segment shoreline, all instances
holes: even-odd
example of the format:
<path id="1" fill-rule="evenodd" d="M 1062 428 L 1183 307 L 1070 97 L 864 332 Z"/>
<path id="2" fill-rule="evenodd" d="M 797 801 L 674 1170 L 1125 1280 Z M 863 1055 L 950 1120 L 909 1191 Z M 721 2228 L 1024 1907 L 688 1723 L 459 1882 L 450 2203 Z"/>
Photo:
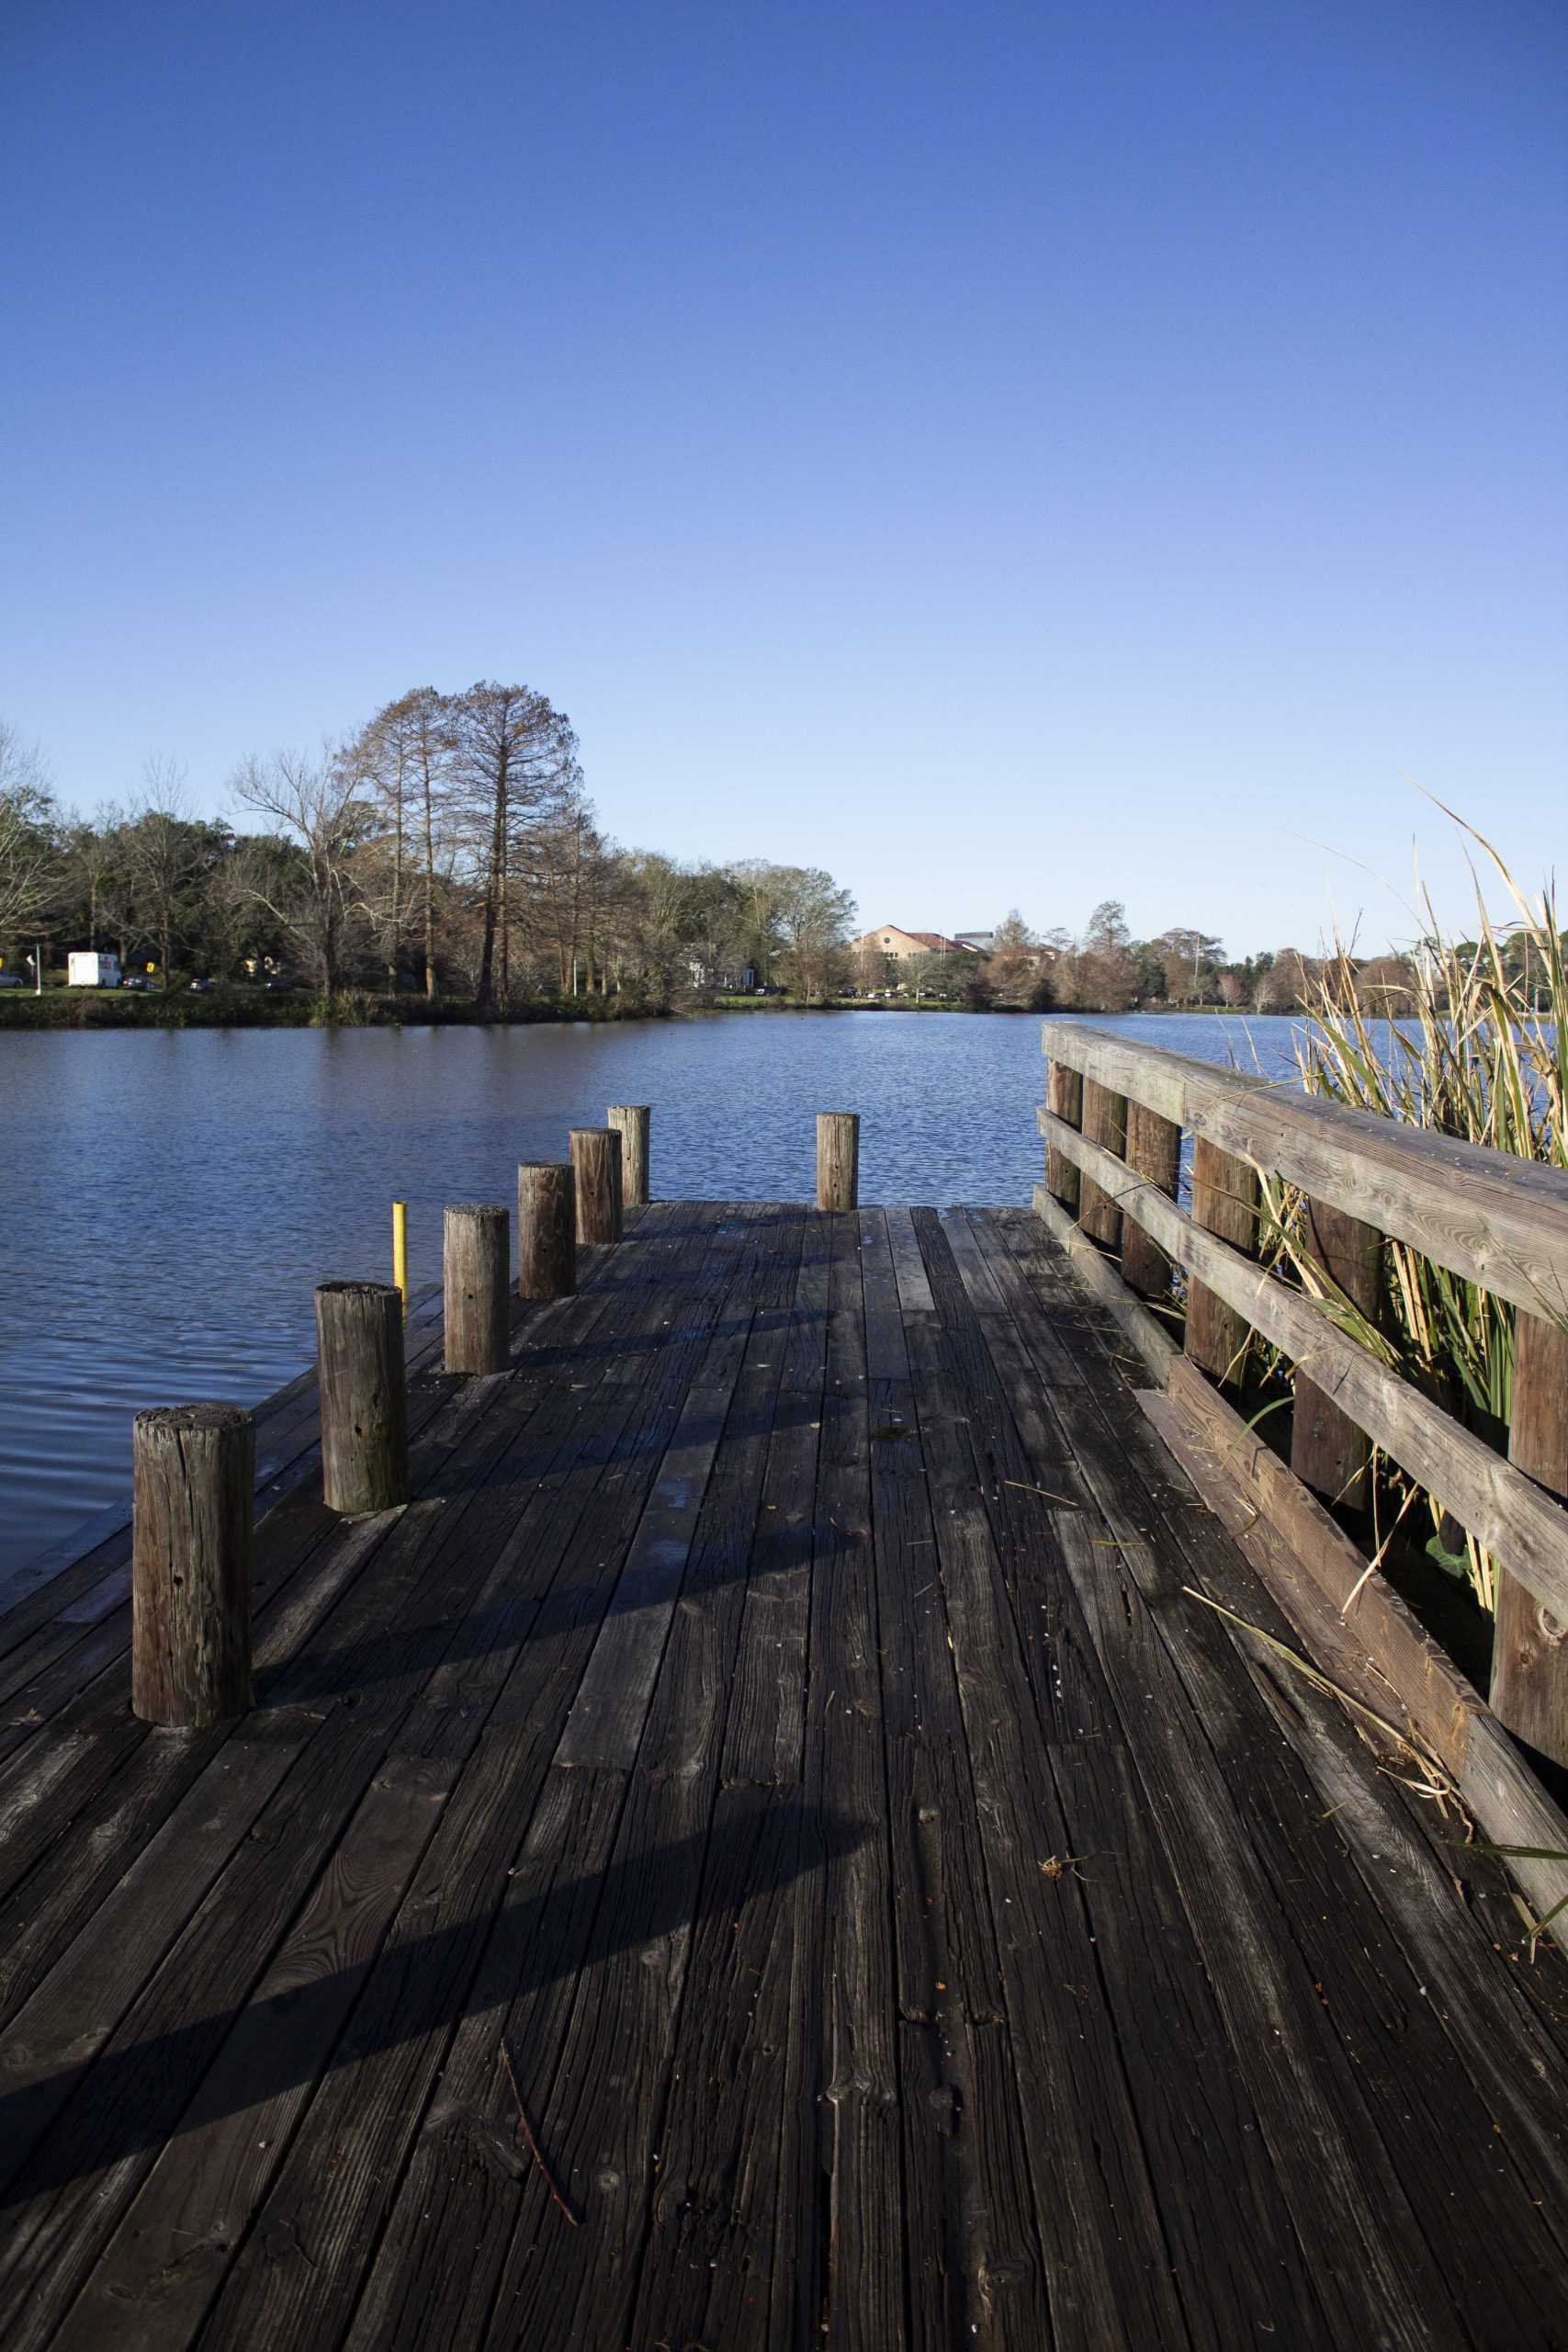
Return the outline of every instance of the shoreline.
<path id="1" fill-rule="evenodd" d="M 31 992 L 0 993 L 0 1032 L 98 1034 L 110 1031 L 390 1027 L 495 1027 L 611 1023 L 637 1020 L 684 1020 L 728 1014 L 861 1013 L 1043 1018 L 1046 1009 L 831 999 L 809 1003 L 779 998 L 725 998 L 675 1006 L 610 998 L 538 999 L 504 1010 L 477 1007 L 468 1001 L 352 992 L 331 1015 L 309 994 L 254 998 L 241 992 L 201 996 L 176 989 L 166 995 L 50 989 L 40 997 Z M 1241 1019 L 1267 1017 L 1239 1008 L 1157 1004 L 1129 1008 L 1139 1014 Z M 1098 1009 L 1063 1008 L 1067 1017 L 1122 1018 Z"/>

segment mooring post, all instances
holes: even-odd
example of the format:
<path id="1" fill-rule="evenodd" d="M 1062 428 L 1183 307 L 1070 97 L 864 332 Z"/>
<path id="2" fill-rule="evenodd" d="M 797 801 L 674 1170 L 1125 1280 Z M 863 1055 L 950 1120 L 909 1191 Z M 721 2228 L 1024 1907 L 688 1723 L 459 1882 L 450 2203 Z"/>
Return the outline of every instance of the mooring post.
<path id="1" fill-rule="evenodd" d="M 367 1282 L 328 1282 L 315 1289 L 324 1500 L 328 1508 L 344 1516 L 364 1514 L 407 1503 L 410 1494 L 401 1296 L 394 1285 Z"/>
<path id="2" fill-rule="evenodd" d="M 448 1206 L 444 1216 L 444 1359 L 447 1373 L 492 1374 L 504 1371 L 508 1363 L 510 1214 L 504 1205 L 489 1204 Z"/>
<path id="3" fill-rule="evenodd" d="M 571 1130 L 570 1139 L 575 1192 L 576 1240 L 581 1244 L 615 1244 L 622 1239 L 622 1137 L 617 1129 L 606 1128 Z"/>
<path id="4" fill-rule="evenodd" d="M 858 1204 L 859 1114 L 832 1112 L 817 1114 L 817 1204 L 819 1211 L 832 1212 L 853 1210 Z"/>
<path id="5" fill-rule="evenodd" d="M 525 1300 L 543 1300 L 574 1295 L 576 1289 L 574 1173 L 570 1162 L 520 1163 L 518 1170 L 518 1295 Z"/>
<path id="6" fill-rule="evenodd" d="M 237 1719 L 251 1707 L 250 1566 L 254 1476 L 254 1432 L 252 1414 L 235 1405 L 198 1404 L 139 1411 L 133 1424 L 132 1634 L 132 1709 L 137 1718 L 164 1726 L 195 1728 Z"/>
<path id="7" fill-rule="evenodd" d="M 622 1195 L 624 1206 L 647 1206 L 649 1201 L 649 1182 L 650 1108 L 646 1105 L 610 1106 L 606 1114 L 608 1125 L 619 1133 L 622 1139 Z"/>

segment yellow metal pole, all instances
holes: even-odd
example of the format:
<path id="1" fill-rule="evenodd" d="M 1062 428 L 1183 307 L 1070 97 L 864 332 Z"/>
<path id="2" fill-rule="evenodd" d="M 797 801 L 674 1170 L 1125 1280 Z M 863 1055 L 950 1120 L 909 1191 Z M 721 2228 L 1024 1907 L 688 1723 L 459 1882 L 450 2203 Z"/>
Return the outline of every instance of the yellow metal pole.
<path id="1" fill-rule="evenodd" d="M 400 1294 L 405 1316 L 407 1311 L 409 1296 L 407 1241 L 407 1217 L 406 1202 L 395 1199 L 392 1204 L 392 1243 L 394 1284 Z"/>

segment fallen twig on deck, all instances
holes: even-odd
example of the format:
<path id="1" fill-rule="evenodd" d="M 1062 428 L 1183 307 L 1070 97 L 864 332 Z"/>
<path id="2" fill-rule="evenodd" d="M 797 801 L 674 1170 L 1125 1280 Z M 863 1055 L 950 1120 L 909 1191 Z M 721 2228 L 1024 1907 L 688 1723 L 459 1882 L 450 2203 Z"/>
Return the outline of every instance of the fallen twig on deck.
<path id="1" fill-rule="evenodd" d="M 553 2200 L 572 2226 L 581 2226 L 581 2218 L 559 2190 L 542 2154 L 529 2122 L 504 2040 L 499 2047 L 500 2060 L 512 2090 L 523 2135 Z"/>

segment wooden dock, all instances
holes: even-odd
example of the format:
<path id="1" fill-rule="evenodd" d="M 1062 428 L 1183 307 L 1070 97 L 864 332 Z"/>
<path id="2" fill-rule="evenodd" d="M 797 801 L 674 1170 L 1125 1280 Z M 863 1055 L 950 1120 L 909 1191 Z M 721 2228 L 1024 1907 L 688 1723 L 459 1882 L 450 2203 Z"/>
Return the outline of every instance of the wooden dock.
<path id="1" fill-rule="evenodd" d="M 665 1203 L 628 1215 L 626 1241 L 582 1253 L 578 1295 L 515 1310 L 504 1374 L 445 1374 L 433 1301 L 410 1321 L 411 1503 L 344 1521 L 322 1505 L 312 1382 L 303 1378 L 258 1416 L 254 1710 L 231 1728 L 154 1731 L 130 1712 L 129 1542 L 114 1535 L 0 1618 L 0 2344 L 87 2352 L 435 2347 L 1517 2347 L 1568 2345 L 1568 1973 L 1409 1747 L 1302 1669 L 1302 1640 L 1250 1557 L 1190 1487 L 1135 1395 L 1149 1376 L 1056 1239 L 1025 1210 L 814 1212 L 791 1204 Z"/>

